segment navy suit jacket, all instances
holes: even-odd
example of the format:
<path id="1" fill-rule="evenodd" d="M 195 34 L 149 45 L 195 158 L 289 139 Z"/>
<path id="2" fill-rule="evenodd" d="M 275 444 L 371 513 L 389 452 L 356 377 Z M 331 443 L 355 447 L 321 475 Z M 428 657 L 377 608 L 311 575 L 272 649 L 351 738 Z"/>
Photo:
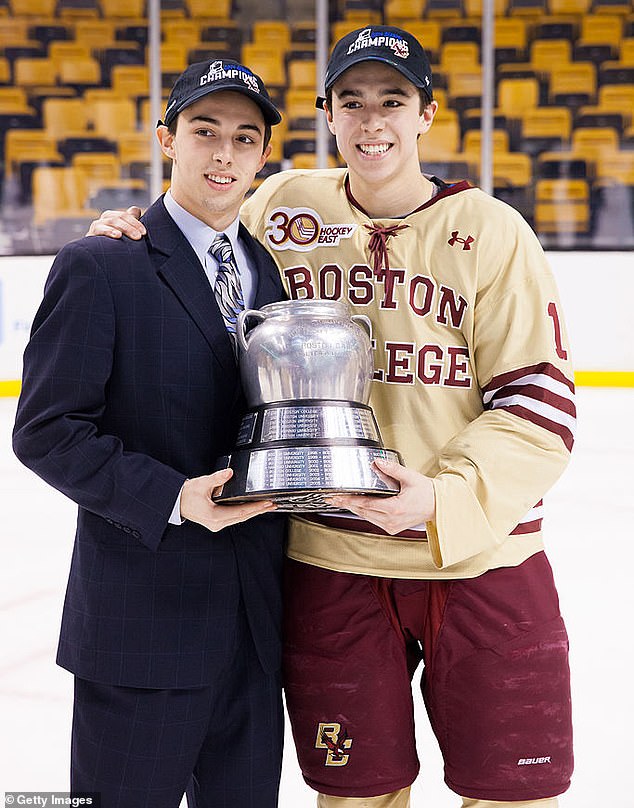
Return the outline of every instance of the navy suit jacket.
<path id="1" fill-rule="evenodd" d="M 266 671 L 279 667 L 281 605 L 280 580 L 285 518 L 268 514 L 214 533 L 192 522 L 173 527 L 167 522 L 184 479 L 211 473 L 219 456 L 230 452 L 245 405 L 232 345 L 200 261 L 159 198 L 142 217 L 148 233 L 141 241 L 92 237 L 66 244 L 54 261 L 25 355 L 23 384 L 14 431 L 14 452 L 28 467 L 80 506 L 58 651 L 58 663 L 84 679 L 119 685 L 158 688 L 206 686 L 232 657 L 238 611 L 245 608 L 260 660 Z M 278 271 L 265 249 L 241 226 L 240 235 L 259 272 L 255 307 L 283 298 Z"/>

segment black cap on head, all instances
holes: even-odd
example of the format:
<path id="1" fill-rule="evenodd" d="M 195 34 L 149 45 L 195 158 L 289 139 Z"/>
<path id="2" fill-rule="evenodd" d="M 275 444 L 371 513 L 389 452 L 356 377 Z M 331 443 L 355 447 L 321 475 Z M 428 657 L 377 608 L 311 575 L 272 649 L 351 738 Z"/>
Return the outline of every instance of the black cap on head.
<path id="1" fill-rule="evenodd" d="M 159 121 L 158 125 L 169 125 L 180 112 L 207 94 L 219 91 L 234 91 L 248 96 L 261 108 L 265 122 L 270 125 L 278 124 L 281 120 L 281 115 L 271 100 L 261 78 L 246 67 L 233 60 L 223 59 L 212 59 L 192 64 L 178 77 L 170 93 L 163 121 Z"/>
<path id="2" fill-rule="evenodd" d="M 329 90 L 344 71 L 356 64 L 367 61 L 378 61 L 386 64 L 398 71 L 417 87 L 425 91 L 431 101 L 432 97 L 432 73 L 428 57 L 422 46 L 413 35 L 399 28 L 381 25 L 373 25 L 353 31 L 338 41 L 333 50 L 326 68 L 325 91 Z M 317 98 L 317 107 L 321 108 L 325 99 Z"/>

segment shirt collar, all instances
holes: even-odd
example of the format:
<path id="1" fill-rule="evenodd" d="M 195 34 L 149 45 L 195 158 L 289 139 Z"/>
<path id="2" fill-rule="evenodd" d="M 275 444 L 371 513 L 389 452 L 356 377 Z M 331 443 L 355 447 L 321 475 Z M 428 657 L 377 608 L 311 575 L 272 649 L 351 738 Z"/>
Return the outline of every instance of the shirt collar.
<path id="1" fill-rule="evenodd" d="M 205 256 L 219 232 L 224 232 L 230 242 L 235 253 L 237 246 L 239 225 L 240 223 L 239 216 L 226 228 L 222 231 L 216 231 L 183 208 L 173 197 L 169 189 L 165 192 L 164 201 L 166 209 L 195 251 L 204 266 Z"/>

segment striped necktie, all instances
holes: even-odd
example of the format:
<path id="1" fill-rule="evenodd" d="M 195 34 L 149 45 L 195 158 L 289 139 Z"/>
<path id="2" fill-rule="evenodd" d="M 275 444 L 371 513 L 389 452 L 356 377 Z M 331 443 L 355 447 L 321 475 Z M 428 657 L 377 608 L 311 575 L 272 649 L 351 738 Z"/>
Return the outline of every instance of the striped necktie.
<path id="1" fill-rule="evenodd" d="M 244 308 L 244 302 L 240 279 L 231 243 L 225 234 L 219 234 L 214 241 L 209 249 L 210 254 L 218 261 L 218 270 L 214 287 L 214 293 L 225 323 L 226 328 L 232 337 L 235 348 L 237 316 Z"/>

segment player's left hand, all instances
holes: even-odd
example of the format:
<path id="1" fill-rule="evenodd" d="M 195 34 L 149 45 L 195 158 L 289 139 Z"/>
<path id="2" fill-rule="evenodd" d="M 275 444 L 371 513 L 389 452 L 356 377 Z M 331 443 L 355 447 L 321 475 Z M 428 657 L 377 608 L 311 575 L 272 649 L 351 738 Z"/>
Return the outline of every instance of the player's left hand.
<path id="1" fill-rule="evenodd" d="M 435 516 L 435 494 L 431 478 L 393 462 L 377 459 L 373 464 L 375 469 L 380 476 L 398 481 L 401 489 L 398 495 L 386 497 L 351 495 L 334 495 L 328 499 L 333 505 L 346 509 L 381 528 L 391 535 L 416 527 L 425 522 L 433 520 Z"/>

